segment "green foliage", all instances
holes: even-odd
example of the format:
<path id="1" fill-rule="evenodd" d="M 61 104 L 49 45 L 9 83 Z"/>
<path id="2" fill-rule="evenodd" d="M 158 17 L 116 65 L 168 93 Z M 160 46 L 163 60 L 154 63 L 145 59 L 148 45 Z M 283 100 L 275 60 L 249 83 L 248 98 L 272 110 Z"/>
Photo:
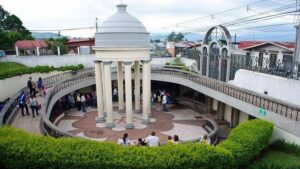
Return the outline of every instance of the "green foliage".
<path id="1" fill-rule="evenodd" d="M 176 34 L 175 32 L 171 32 L 168 36 L 167 39 L 168 41 L 173 42 L 179 42 L 183 40 L 184 39 L 184 35 L 180 32 Z"/>
<path id="2" fill-rule="evenodd" d="M 22 21 L 16 15 L 12 14 L 11 14 L 2 8 L 1 4 L 0 6 L 0 49 L 4 49 L 4 50 L 8 49 L 12 49 L 14 48 L 14 44 L 17 40 L 21 40 L 25 39 L 29 40 L 33 39 L 31 35 L 31 32 L 24 27 Z"/>
<path id="3" fill-rule="evenodd" d="M 65 37 L 59 39 L 55 39 L 51 38 L 46 41 L 46 42 L 48 45 L 49 49 L 51 49 L 54 53 L 56 55 L 58 54 L 57 47 L 60 47 L 60 54 L 62 55 L 67 53 L 67 46 L 64 44 L 69 40 Z"/>
<path id="4" fill-rule="evenodd" d="M 0 80 L 3 79 L 26 74 L 37 73 L 48 73 L 52 71 L 66 71 L 70 70 L 74 71 L 79 70 L 81 70 L 85 67 L 81 64 L 80 64 L 76 66 L 73 65 L 57 67 L 42 66 L 28 67 L 18 67 L 14 69 L 6 69 L 0 72 Z"/>
<path id="5" fill-rule="evenodd" d="M 255 119 L 256 120 L 251 120 L 243 123 L 231 131 L 229 136 L 226 141 L 220 143 L 218 146 L 219 147 L 226 149 L 230 151 L 234 157 L 235 161 L 235 168 L 237 168 L 248 164 L 251 160 L 259 155 L 262 150 L 268 146 L 273 132 L 273 126 L 274 125 L 269 122 L 263 120 Z"/>
<path id="6" fill-rule="evenodd" d="M 182 168 L 192 169 L 196 168 L 209 169 L 232 169 L 233 158 L 230 152 L 221 148 L 211 146 L 203 144 L 199 144 L 191 143 L 187 144 L 169 145 L 157 147 L 135 147 L 137 146 L 123 147 L 114 143 L 102 142 L 98 142 L 75 138 L 63 138 L 57 139 L 29 134 L 17 129 L 9 127 L 4 127 L 0 129 L 0 168 L 43 168 L 47 169 L 58 168 L 82 168 L 123 169 L 127 168 L 136 169 L 152 169 L 157 168 L 161 169 Z"/>
<path id="7" fill-rule="evenodd" d="M 273 143 L 272 143 L 270 147 L 275 150 L 291 154 L 294 154 L 300 157 L 300 146 L 295 144 L 291 144 L 286 142 L 283 140 L 278 140 Z"/>
<path id="8" fill-rule="evenodd" d="M 285 168 L 281 165 L 273 164 L 269 164 L 262 162 L 264 163 L 260 163 L 251 168 L 252 169 L 282 169 Z"/>

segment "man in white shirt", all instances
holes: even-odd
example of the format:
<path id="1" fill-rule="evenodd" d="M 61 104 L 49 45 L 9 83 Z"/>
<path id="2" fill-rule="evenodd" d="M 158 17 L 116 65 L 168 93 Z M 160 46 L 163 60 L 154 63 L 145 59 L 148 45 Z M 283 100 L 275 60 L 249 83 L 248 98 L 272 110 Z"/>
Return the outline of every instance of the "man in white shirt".
<path id="1" fill-rule="evenodd" d="M 165 94 L 162 99 L 163 111 L 167 112 L 168 111 L 167 108 L 167 97 Z"/>
<path id="2" fill-rule="evenodd" d="M 117 99 L 118 95 L 118 92 L 116 86 L 113 91 L 113 101 L 117 101 L 118 97 Z"/>
<path id="3" fill-rule="evenodd" d="M 82 94 L 81 99 L 82 111 L 85 112 L 86 112 L 86 100 L 84 94 Z"/>
<path id="4" fill-rule="evenodd" d="M 146 137 L 146 143 L 149 145 L 147 146 L 153 147 L 161 145 L 160 144 L 160 142 L 159 137 L 156 136 L 154 130 L 149 137 L 148 135 L 147 139 Z"/>

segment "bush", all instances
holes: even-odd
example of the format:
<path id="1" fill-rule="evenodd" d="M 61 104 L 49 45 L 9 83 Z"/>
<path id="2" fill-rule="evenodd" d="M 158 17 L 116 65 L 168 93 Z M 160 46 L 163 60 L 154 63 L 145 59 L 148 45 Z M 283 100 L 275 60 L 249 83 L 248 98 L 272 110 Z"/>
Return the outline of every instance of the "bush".
<path id="1" fill-rule="evenodd" d="M 300 157 L 300 146 L 296 144 L 292 144 L 288 143 L 283 140 L 279 140 L 275 141 L 275 142 L 271 144 L 271 148 L 275 150 L 291 154 L 294 154 Z"/>
<path id="2" fill-rule="evenodd" d="M 97 168 L 118 169 L 133 168 L 152 169 L 157 168 L 161 169 L 174 168 L 186 168 L 191 169 L 195 168 L 212 169 L 232 169 L 233 157 L 229 151 L 221 148 L 202 144 L 193 143 L 174 145 L 167 145 L 159 147 L 134 147 L 136 146 L 124 147 L 113 143 L 105 142 L 98 142 L 75 138 L 62 138 L 58 139 L 28 134 L 20 130 L 9 127 L 4 127 L 0 129 L 0 168 L 44 168 L 48 169 L 57 168 Z"/>
<path id="3" fill-rule="evenodd" d="M 56 67 L 56 68 L 52 66 L 51 67 L 47 66 L 43 66 L 27 67 L 22 67 L 11 70 L 5 70 L 0 72 L 0 80 L 3 79 L 9 78 L 11 77 L 18 76 L 26 74 L 39 73 L 48 73 L 52 71 L 66 71 L 70 70 L 74 71 L 79 70 L 81 70 L 85 67 L 81 64 L 80 64 L 76 66 L 72 65 L 70 66 L 66 66 Z"/>
<path id="4" fill-rule="evenodd" d="M 220 147 L 230 151 L 234 157 L 235 163 L 234 161 L 235 168 L 237 168 L 248 164 L 251 160 L 259 155 L 262 150 L 268 146 L 273 132 L 273 126 L 274 125 L 269 122 L 263 120 L 255 119 L 256 120 L 251 120 L 243 123 L 231 131 L 229 136 L 226 141 L 224 141 L 217 146 Z"/>

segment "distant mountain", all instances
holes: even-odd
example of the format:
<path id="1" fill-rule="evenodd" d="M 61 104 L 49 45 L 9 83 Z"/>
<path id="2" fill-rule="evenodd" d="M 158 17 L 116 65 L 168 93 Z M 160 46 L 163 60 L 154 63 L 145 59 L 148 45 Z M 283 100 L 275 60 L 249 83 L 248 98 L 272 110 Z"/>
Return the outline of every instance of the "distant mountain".
<path id="1" fill-rule="evenodd" d="M 47 32 L 40 33 L 38 32 L 32 32 L 32 34 L 33 38 L 38 39 L 47 39 L 51 38 L 55 39 L 64 37 L 66 36 L 60 35 L 60 37 L 57 33 Z"/>

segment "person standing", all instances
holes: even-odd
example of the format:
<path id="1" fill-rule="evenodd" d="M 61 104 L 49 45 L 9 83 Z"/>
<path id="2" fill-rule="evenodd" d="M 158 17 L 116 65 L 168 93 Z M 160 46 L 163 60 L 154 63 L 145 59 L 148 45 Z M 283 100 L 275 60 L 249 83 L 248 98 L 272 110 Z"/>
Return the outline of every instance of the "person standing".
<path id="1" fill-rule="evenodd" d="M 33 93 L 34 93 L 32 81 L 32 77 L 29 77 L 29 80 L 27 82 L 27 86 L 30 92 L 29 92 L 31 96 Z"/>
<path id="2" fill-rule="evenodd" d="M 173 140 L 174 140 L 174 144 L 178 144 L 179 142 L 179 136 L 178 135 L 174 135 Z"/>
<path id="3" fill-rule="evenodd" d="M 118 99 L 118 92 L 116 87 L 114 87 L 113 94 L 113 101 L 117 101 Z"/>
<path id="4" fill-rule="evenodd" d="M 21 109 L 22 116 L 24 116 L 24 107 L 26 110 L 27 115 L 30 115 L 28 109 L 28 107 L 26 101 L 26 95 L 24 91 L 22 91 L 21 95 L 19 97 L 19 106 Z"/>
<path id="5" fill-rule="evenodd" d="M 81 109 L 81 101 L 80 94 L 77 94 L 76 97 L 76 103 L 78 111 L 82 110 Z"/>
<path id="6" fill-rule="evenodd" d="M 32 111 L 32 115 L 34 119 L 35 117 L 34 111 L 36 111 L 36 115 L 39 115 L 38 110 L 38 103 L 36 98 L 33 94 L 30 98 L 29 103 L 30 103 L 30 107 Z"/>
<path id="7" fill-rule="evenodd" d="M 39 95 L 42 96 L 43 92 L 43 86 L 44 88 L 43 82 L 41 77 L 39 77 L 37 84 Z"/>
<path id="8" fill-rule="evenodd" d="M 154 147 L 161 145 L 160 144 L 160 142 L 159 137 L 157 137 L 154 131 L 150 133 L 152 134 L 146 138 L 146 143 L 149 145 L 147 146 Z"/>
<path id="9" fill-rule="evenodd" d="M 167 109 L 167 96 L 165 95 L 163 95 L 162 101 L 163 111 L 165 112 L 169 111 Z"/>
<path id="10" fill-rule="evenodd" d="M 81 99 L 82 111 L 85 112 L 86 112 L 86 99 L 84 95 L 85 94 L 82 94 Z"/>

